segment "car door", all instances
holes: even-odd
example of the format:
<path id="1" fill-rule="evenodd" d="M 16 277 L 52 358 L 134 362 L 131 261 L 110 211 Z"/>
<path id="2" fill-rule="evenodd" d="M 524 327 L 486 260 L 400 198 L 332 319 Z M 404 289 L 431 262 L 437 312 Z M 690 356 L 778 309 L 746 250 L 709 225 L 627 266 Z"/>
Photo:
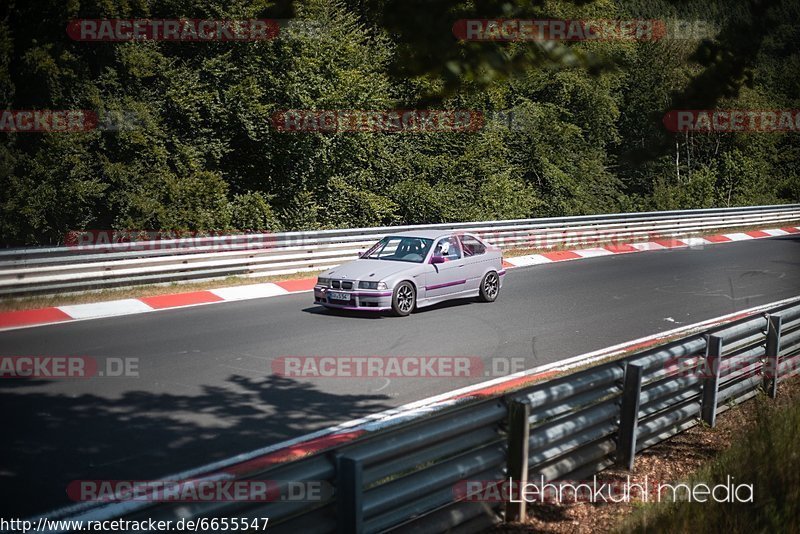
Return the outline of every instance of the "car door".
<path id="1" fill-rule="evenodd" d="M 429 264 L 426 276 L 426 298 L 434 298 L 458 293 L 465 290 L 466 285 L 465 264 L 458 240 L 454 235 L 439 239 L 434 245 L 432 256 L 440 256 L 444 258 L 444 262 L 435 264 Z"/>
<path id="2" fill-rule="evenodd" d="M 467 281 L 465 286 L 465 290 L 473 290 L 478 289 L 486 266 L 486 249 L 485 245 L 473 236 L 469 234 L 459 234 L 459 238 L 464 264 L 463 270 Z"/>

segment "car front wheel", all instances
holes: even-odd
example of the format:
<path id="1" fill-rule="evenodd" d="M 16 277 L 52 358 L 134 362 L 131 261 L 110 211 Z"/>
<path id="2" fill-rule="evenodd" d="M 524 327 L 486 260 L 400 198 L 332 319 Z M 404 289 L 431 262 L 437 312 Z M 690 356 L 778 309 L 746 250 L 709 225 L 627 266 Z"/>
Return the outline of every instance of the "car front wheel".
<path id="1" fill-rule="evenodd" d="M 408 282 L 402 282 L 398 284 L 393 293 L 392 304 L 392 308 L 395 314 L 399 316 L 407 316 L 414 310 L 416 299 L 416 294 L 414 286 Z"/>
<path id="2" fill-rule="evenodd" d="M 495 301 L 499 293 L 500 285 L 499 275 L 494 271 L 488 271 L 483 278 L 480 286 L 479 299 L 484 302 L 491 302 Z"/>

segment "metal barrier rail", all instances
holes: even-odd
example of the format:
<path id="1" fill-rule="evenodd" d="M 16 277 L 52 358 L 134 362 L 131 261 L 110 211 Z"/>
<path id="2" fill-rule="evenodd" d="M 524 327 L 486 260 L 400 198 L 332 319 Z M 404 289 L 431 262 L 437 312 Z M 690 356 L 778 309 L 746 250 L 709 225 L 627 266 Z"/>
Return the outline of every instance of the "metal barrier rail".
<path id="1" fill-rule="evenodd" d="M 462 490 L 466 481 L 540 480 L 584 479 L 615 463 L 630 469 L 638 452 L 702 421 L 714 427 L 717 415 L 762 391 L 774 398 L 780 381 L 797 372 L 800 365 L 800 296 L 787 303 L 760 308 L 748 317 L 686 336 L 659 346 L 508 393 L 476 399 L 387 428 L 370 432 L 352 442 L 287 463 L 239 469 L 237 479 L 328 483 L 334 493 L 320 500 L 249 503 L 131 503 L 126 513 L 113 515 L 131 520 L 212 517 L 268 517 L 271 532 L 345 533 L 404 532 L 477 532 L 497 522 L 525 517 L 525 506 L 518 503 L 486 502 Z M 99 506 L 79 517 L 109 518 L 109 509 Z"/>
<path id="2" fill-rule="evenodd" d="M 786 224 L 800 219 L 800 205 L 771 206 L 641 213 L 446 224 L 239 235 L 56 247 L 0 250 L 0 296 L 10 297 L 84 291 L 103 288 L 244 276 L 253 277 L 288 274 L 321 270 L 357 258 L 358 253 L 386 234 L 410 230 L 449 229 L 474 232 L 503 249 L 526 248 L 545 249 L 564 246 L 587 247 L 609 242 L 626 242 L 686 236 L 717 230 Z"/>

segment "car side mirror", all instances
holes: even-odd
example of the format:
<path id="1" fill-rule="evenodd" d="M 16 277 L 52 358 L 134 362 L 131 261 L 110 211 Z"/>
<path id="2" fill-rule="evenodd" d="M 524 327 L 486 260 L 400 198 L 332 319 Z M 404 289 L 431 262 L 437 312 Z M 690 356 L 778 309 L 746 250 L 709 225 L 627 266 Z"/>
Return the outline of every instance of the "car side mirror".
<path id="1" fill-rule="evenodd" d="M 441 256 L 432 256 L 430 260 L 431 265 L 432 264 L 440 264 L 445 263 L 445 258 Z"/>

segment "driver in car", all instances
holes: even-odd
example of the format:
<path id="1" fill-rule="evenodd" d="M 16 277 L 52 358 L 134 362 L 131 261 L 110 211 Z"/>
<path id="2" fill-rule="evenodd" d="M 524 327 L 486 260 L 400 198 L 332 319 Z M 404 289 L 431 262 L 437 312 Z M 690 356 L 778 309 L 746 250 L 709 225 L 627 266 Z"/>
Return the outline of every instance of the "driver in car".
<path id="1" fill-rule="evenodd" d="M 450 252 L 450 243 L 447 241 L 441 241 L 437 246 L 436 250 L 435 255 L 444 257 L 445 261 L 450 261 L 451 259 L 455 259 L 455 254 Z"/>

